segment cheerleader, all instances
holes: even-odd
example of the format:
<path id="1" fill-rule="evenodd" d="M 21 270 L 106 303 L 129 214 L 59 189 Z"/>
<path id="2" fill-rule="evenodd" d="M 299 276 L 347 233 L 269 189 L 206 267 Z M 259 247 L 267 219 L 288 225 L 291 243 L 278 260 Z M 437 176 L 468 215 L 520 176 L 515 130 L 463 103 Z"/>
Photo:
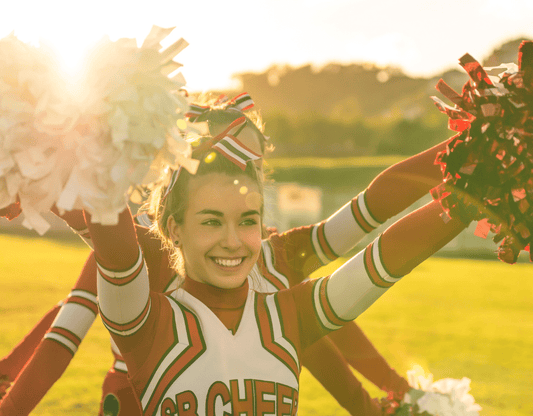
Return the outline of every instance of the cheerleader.
<path id="1" fill-rule="evenodd" d="M 281 235 L 275 234 L 263 242 L 263 253 L 258 264 L 262 275 L 266 278 L 266 289 L 270 291 L 291 286 L 304 280 L 308 274 L 352 248 L 366 233 L 379 224 L 378 218 L 383 222 L 386 218 L 399 212 L 416 200 L 425 191 L 437 183 L 440 174 L 432 162 L 443 144 L 393 166 L 378 176 L 366 190 L 327 220 L 322 223 L 289 231 Z M 321 340 L 306 351 L 303 361 L 312 373 L 351 414 L 376 414 L 380 411 L 347 366 L 347 362 L 381 389 L 400 394 L 408 389 L 407 382 L 390 367 L 354 322 L 332 335 L 335 345 L 328 339 Z M 76 348 L 66 348 L 68 360 L 53 360 L 54 371 L 46 371 L 49 376 L 40 379 L 40 388 L 29 387 L 36 380 L 30 369 L 41 373 L 39 365 L 29 366 L 25 371 L 28 375 L 17 380 L 8 399 L 0 406 L 0 410 L 10 403 L 23 402 L 18 406 L 23 415 L 29 413 L 65 369 Z M 126 366 L 115 348 L 115 362 L 104 383 L 100 414 L 105 406 L 126 409 L 130 409 L 125 404 L 129 387 L 126 378 Z M 33 348 L 22 348 L 31 344 L 30 339 L 40 340 L 48 327 L 39 324 L 23 343 L 0 362 L 0 372 L 9 376 L 12 381 L 32 355 Z M 234 104 L 243 103 L 242 95 L 225 107 L 203 112 L 202 119 L 209 122 L 211 131 L 219 131 L 221 125 L 230 124 L 243 115 Z M 251 115 L 239 136 L 240 140 L 256 141 L 250 145 L 264 150 L 264 138 L 256 115 Z M 78 328 L 76 319 L 68 318 L 70 308 L 64 308 L 61 313 L 63 317 L 50 333 L 67 330 L 77 334 L 80 343 L 89 327 Z M 94 297 L 95 291 L 94 274 L 86 273 L 91 269 L 87 265 L 68 299 L 73 303 L 77 298 L 74 294 L 83 289 Z M 66 213 L 64 218 L 74 230 L 86 237 L 84 218 L 77 213 Z M 156 279 L 150 274 L 151 288 L 156 291 L 163 291 L 172 279 L 168 272 L 164 278 Z M 154 263 L 149 253 L 158 251 L 146 249 L 147 238 L 140 238 L 138 225 L 138 237 L 148 263 Z M 20 396 L 21 400 L 16 400 L 17 392 L 33 392 L 31 399 L 25 394 Z M 53 349 L 61 348 L 58 343 L 42 341 Z M 396 183 L 401 180 L 404 184 L 402 193 L 398 193 Z M 381 198 L 384 194 L 395 197 L 391 202 Z M 52 321 L 59 308 L 54 308 L 49 315 Z M 331 250 L 331 246 L 335 247 L 336 253 Z M 369 204 L 374 207 L 371 212 Z"/>
<path id="2" fill-rule="evenodd" d="M 298 399 L 298 379 L 303 351 L 321 337 L 353 320 L 405 274 L 457 235 L 466 225 L 456 220 L 443 223 L 439 206 L 435 202 L 402 219 L 331 276 L 297 285 L 270 295 L 259 293 L 249 288 L 247 277 L 254 269 L 261 252 L 262 182 L 251 162 L 238 166 L 221 155 L 212 159 L 213 149 L 195 156 L 202 161 L 196 176 L 181 170 L 165 191 L 156 196 L 158 226 L 166 243 L 179 253 L 185 278 L 180 288 L 166 296 L 149 291 L 148 274 L 136 238 L 129 210 L 122 213 L 117 226 L 104 226 L 87 221 L 98 264 L 98 291 L 101 316 L 125 359 L 133 386 L 144 414 L 220 414 L 259 413 L 296 414 Z"/>

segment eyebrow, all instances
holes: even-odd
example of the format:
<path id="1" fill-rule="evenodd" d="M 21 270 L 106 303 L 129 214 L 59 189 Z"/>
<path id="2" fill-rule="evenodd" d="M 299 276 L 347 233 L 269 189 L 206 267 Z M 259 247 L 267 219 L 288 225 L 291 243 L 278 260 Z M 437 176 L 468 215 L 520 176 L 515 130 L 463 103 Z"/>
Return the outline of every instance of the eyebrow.
<path id="1" fill-rule="evenodd" d="M 259 211 L 255 210 L 249 210 L 251 211 L 247 211 L 241 214 L 241 217 L 244 217 L 254 215 L 260 215 Z"/>
<path id="2" fill-rule="evenodd" d="M 219 217 L 223 217 L 224 215 L 222 212 L 214 210 L 209 209 L 205 209 L 195 213 L 198 215 L 213 215 Z M 245 217 L 253 215 L 260 215 L 259 211 L 255 210 L 251 210 L 245 212 L 241 214 L 241 217 Z"/>
<path id="3" fill-rule="evenodd" d="M 218 217 L 223 217 L 223 213 L 219 211 L 207 209 L 205 209 L 196 213 L 196 214 L 205 215 L 214 215 Z"/>

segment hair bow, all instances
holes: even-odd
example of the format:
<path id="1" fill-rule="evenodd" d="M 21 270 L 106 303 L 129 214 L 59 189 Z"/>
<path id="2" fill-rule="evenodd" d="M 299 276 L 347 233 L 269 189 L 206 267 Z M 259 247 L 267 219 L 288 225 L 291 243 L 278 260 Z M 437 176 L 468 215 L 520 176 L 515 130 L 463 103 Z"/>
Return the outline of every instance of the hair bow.
<path id="1" fill-rule="evenodd" d="M 220 134 L 206 141 L 193 149 L 192 153 L 192 157 L 208 150 L 213 149 L 218 152 L 227 159 L 239 167 L 244 171 L 249 160 L 257 160 L 261 159 L 262 155 L 257 153 L 252 150 L 241 141 L 237 139 L 237 136 L 246 125 L 246 117 L 242 116 L 234 121 Z M 168 186 L 163 196 L 163 200 L 170 193 L 177 180 L 181 170 L 181 165 L 172 175 Z"/>
<path id="2" fill-rule="evenodd" d="M 230 100 L 227 96 L 223 95 L 219 96 L 216 102 L 211 106 L 203 106 L 196 104 L 191 104 L 189 110 L 185 115 L 189 120 L 191 122 L 195 122 L 202 115 L 211 110 L 216 108 L 225 109 L 233 109 L 242 112 L 252 108 L 255 104 L 248 93 L 244 92 Z"/>

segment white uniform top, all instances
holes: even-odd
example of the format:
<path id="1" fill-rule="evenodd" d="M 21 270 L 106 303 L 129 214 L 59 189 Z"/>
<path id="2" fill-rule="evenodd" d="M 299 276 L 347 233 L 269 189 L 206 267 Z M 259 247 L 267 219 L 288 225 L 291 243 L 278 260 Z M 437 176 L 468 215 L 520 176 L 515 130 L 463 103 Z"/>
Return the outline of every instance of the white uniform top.
<path id="1" fill-rule="evenodd" d="M 265 414 L 296 414 L 298 395 L 298 375 L 281 359 L 265 347 L 268 343 L 262 335 L 256 312 L 255 291 L 249 291 L 240 324 L 236 333 L 232 334 L 207 306 L 187 292 L 179 288 L 168 298 L 173 310 L 175 327 L 179 338 L 157 365 L 140 400 L 144 412 L 155 405 L 149 401 L 158 401 L 157 410 L 152 414 L 161 415 L 235 415 L 248 411 L 248 415 Z M 274 333 L 274 342 L 283 347 L 292 357 L 299 367 L 297 353 L 290 343 L 282 334 L 280 318 L 271 299 L 267 298 L 271 327 Z M 195 314 L 195 320 L 187 319 L 186 308 Z M 178 365 L 169 365 L 182 359 L 182 363 Z M 232 409 L 232 402 L 237 405 L 240 409 Z"/>

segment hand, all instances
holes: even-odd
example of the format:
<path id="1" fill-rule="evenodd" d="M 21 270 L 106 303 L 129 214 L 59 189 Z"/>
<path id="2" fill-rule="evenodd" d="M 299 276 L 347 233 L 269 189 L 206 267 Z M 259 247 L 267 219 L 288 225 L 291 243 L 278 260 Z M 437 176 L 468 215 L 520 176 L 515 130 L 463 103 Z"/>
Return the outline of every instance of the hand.
<path id="1" fill-rule="evenodd" d="M 11 386 L 12 382 L 7 375 L 1 375 L 0 378 L 0 401 L 2 400 L 10 386 Z"/>
<path id="2" fill-rule="evenodd" d="M 22 211 L 19 200 L 16 202 L 11 204 L 4 208 L 0 209 L 0 217 L 4 217 L 11 221 L 13 219 L 17 217 Z"/>

